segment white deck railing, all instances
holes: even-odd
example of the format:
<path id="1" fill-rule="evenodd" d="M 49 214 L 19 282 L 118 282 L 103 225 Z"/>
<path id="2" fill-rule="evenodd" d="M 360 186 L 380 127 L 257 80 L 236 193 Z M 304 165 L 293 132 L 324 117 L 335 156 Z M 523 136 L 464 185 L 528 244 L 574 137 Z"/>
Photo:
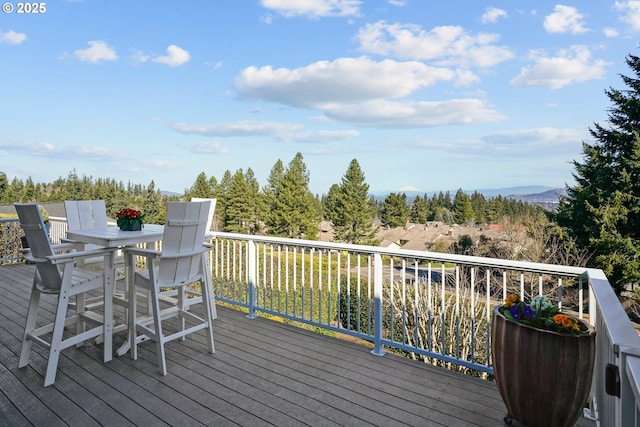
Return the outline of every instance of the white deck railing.
<path id="1" fill-rule="evenodd" d="M 625 426 L 640 425 L 640 339 L 603 272 L 595 269 L 429 252 L 217 232 L 211 242 L 210 260 L 217 301 L 243 307 L 251 319 L 261 313 L 303 323 L 327 332 L 349 335 L 370 344 L 372 354 L 382 355 L 387 351 L 396 351 L 414 359 L 479 376 L 491 375 L 490 335 L 491 307 L 503 301 L 507 293 L 516 293 L 528 299 L 533 295 L 543 293 L 552 297 L 559 306 L 589 320 L 597 330 L 597 352 L 589 414 L 604 426 Z M 66 222 L 51 218 L 51 236 L 54 241 L 65 234 Z"/>
<path id="2" fill-rule="evenodd" d="M 491 374 L 490 339 L 491 307 L 503 301 L 507 293 L 516 293 L 525 298 L 541 293 L 551 296 L 560 307 L 590 321 L 597 329 L 597 352 L 591 399 L 587 414 L 605 426 L 624 426 L 639 425 L 640 379 L 640 339 L 602 271 L 594 269 L 428 252 L 218 232 L 212 241 L 211 262 L 217 300 L 245 307 L 250 318 L 259 312 L 307 324 L 317 328 L 360 338 L 370 343 L 374 354 L 383 355 L 385 351 L 397 351 L 426 362 L 478 375 Z"/>

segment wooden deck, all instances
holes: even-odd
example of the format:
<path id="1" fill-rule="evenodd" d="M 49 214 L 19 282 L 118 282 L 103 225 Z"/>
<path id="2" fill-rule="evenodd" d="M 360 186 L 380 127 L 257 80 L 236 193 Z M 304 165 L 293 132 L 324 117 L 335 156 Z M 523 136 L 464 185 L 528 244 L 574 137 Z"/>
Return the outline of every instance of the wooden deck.
<path id="1" fill-rule="evenodd" d="M 196 425 L 225 426 L 369 426 L 502 426 L 505 409 L 494 383 L 388 354 L 383 357 L 374 356 L 363 346 L 262 318 L 251 320 L 239 311 L 219 306 L 215 324 L 216 354 L 207 354 L 205 336 L 198 333 L 167 345 L 168 374 L 164 377 L 159 374 L 153 343 L 142 344 L 137 362 L 126 355 L 103 364 L 101 346 L 90 343 L 79 349 L 70 348 L 62 352 L 55 385 L 42 387 L 45 366 L 44 349 L 34 344 L 29 367 L 17 369 L 20 342 L 33 273 L 33 266 L 24 264 L 0 266 L 0 425 L 79 426 L 173 425 L 182 427 Z M 53 316 L 54 301 L 49 295 L 46 306 L 48 316 Z M 580 425 L 595 425 L 582 419 Z M 116 336 L 114 346 L 124 338 Z"/>

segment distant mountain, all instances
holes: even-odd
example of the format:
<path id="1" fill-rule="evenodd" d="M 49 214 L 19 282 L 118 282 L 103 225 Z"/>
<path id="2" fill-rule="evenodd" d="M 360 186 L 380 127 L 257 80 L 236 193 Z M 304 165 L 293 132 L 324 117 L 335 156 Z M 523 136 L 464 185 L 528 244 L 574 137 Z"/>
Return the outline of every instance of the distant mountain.
<path id="1" fill-rule="evenodd" d="M 529 186 L 519 186 L 495 189 L 480 189 L 472 191 L 467 191 L 468 193 L 472 193 L 476 191 L 482 194 L 486 197 L 494 197 L 500 195 L 504 197 L 512 197 L 512 195 L 524 196 L 525 195 L 542 194 L 551 191 L 557 191 L 553 187 L 545 186 L 531 185 Z"/>
<path id="2" fill-rule="evenodd" d="M 491 198 L 499 196 L 513 198 L 521 200 L 528 196 L 533 196 L 546 195 L 541 197 L 545 199 L 552 199 L 553 197 L 551 193 L 560 191 L 564 193 L 564 189 L 559 189 L 547 186 L 532 185 L 528 186 L 518 186 L 493 189 L 462 190 L 469 194 L 476 192 L 480 193 L 487 198 Z M 425 194 L 430 197 L 441 192 L 439 191 L 426 192 L 420 191 L 397 191 L 396 193 L 406 194 L 408 202 L 412 202 L 416 196 L 424 196 Z M 389 193 L 377 193 L 373 196 L 378 200 L 383 200 L 387 197 Z M 452 198 L 458 190 L 442 190 L 443 193 L 449 192 Z M 555 197 L 556 201 L 558 196 Z"/>
<path id="3" fill-rule="evenodd" d="M 506 196 L 506 197 L 532 204 L 535 204 L 550 210 L 557 208 L 560 197 L 566 195 L 566 189 L 562 188 L 557 188 L 537 193 L 523 194 L 514 194 Z"/>

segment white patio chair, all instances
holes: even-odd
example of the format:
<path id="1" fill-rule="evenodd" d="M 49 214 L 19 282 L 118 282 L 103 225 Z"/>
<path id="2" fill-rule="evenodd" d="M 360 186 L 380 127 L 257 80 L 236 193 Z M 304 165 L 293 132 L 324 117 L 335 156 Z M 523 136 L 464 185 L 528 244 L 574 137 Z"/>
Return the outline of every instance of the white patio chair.
<path id="1" fill-rule="evenodd" d="M 66 200 L 64 203 L 66 213 L 68 229 L 73 230 L 107 227 L 107 219 L 105 201 L 103 200 Z"/>
<path id="2" fill-rule="evenodd" d="M 208 214 L 206 227 L 205 240 L 204 238 L 205 245 L 211 246 L 213 235 L 211 228 L 212 227 L 217 199 L 213 198 L 195 198 L 195 197 L 190 200 L 196 202 L 210 201 L 211 202 Z M 202 303 L 202 293 L 200 288 L 200 284 L 189 284 L 185 289 L 186 296 L 183 304 L 187 307 L 194 304 Z M 215 305 L 215 303 L 212 307 L 212 316 L 214 320 L 217 316 Z M 208 271 L 211 273 L 209 256 L 207 256 Z M 175 296 L 175 292 L 168 295 Z"/>
<path id="3" fill-rule="evenodd" d="M 66 214 L 68 230 L 81 230 L 97 228 L 103 228 L 108 226 L 105 201 L 98 198 L 98 200 L 65 200 L 64 205 Z M 103 266 L 104 258 L 100 257 L 95 257 L 80 261 L 79 266 L 95 269 L 101 269 Z M 116 268 L 116 277 L 120 277 L 124 276 L 124 260 L 121 254 L 116 254 L 114 261 Z M 87 300 L 87 309 L 93 309 L 99 307 L 102 303 L 102 296 Z M 101 249 L 102 247 L 91 244 L 84 244 L 84 250 Z M 119 295 L 126 291 L 118 292 L 114 283 L 114 294 Z M 67 243 L 70 239 L 62 239 Z"/>
<path id="4" fill-rule="evenodd" d="M 204 240 L 206 245 L 210 245 L 213 235 L 211 228 L 212 226 L 215 212 L 215 208 L 217 199 L 213 198 L 199 198 L 193 197 L 190 201 L 195 202 L 211 201 L 211 202 L 208 214 L 206 228 L 205 238 Z M 184 306 L 187 307 L 191 305 L 201 303 L 202 301 L 202 294 L 200 288 L 200 283 L 196 284 L 191 284 L 185 287 L 185 295 Z M 174 300 L 166 298 L 174 298 L 178 295 L 176 290 L 168 290 L 161 293 L 163 299 L 175 303 Z M 215 320 L 217 316 L 214 303 L 212 315 Z M 209 264 L 209 260 L 207 256 L 207 261 Z"/>
<path id="5" fill-rule="evenodd" d="M 216 204 L 217 200 L 216 198 L 197 198 L 195 197 L 190 200 L 194 202 L 210 201 L 211 202 L 207 220 L 206 231 L 205 236 L 205 240 L 210 240 L 212 236 L 212 232 L 211 228 L 212 228 L 215 211 Z"/>
<path id="6" fill-rule="evenodd" d="M 214 301 L 212 291 L 211 276 L 208 272 L 206 257 L 207 248 L 203 244 L 211 201 L 197 202 L 168 203 L 162 246 L 162 251 L 134 248 L 124 249 L 128 264 L 133 265 L 135 255 L 144 257 L 144 270 L 133 274 L 129 295 L 131 358 L 137 360 L 137 345 L 148 338 L 156 341 L 156 351 L 162 374 L 166 375 L 165 343 L 185 336 L 202 329 L 206 330 L 209 352 L 214 354 L 214 344 L 212 324 L 212 317 Z M 201 316 L 195 314 L 184 305 L 184 286 L 197 282 L 201 283 L 203 308 Z M 138 287 L 151 291 L 152 317 L 137 317 L 135 292 Z M 181 324 L 180 330 L 170 335 L 165 335 L 162 325 L 163 321 L 176 316 L 180 318 Z M 173 299 L 161 298 L 161 289 L 178 289 L 177 297 Z M 161 299 L 164 305 L 161 310 Z"/>
<path id="7" fill-rule="evenodd" d="M 78 246 L 69 242 L 51 246 L 37 204 L 16 204 L 15 207 L 19 217 L 20 224 L 26 236 L 29 247 L 24 256 L 36 265 L 36 267 L 18 365 L 19 369 L 28 365 L 31 348 L 34 342 L 49 349 L 48 361 L 44 382 L 45 387 L 54 383 L 60 354 L 62 350 L 75 345 L 81 346 L 85 341 L 103 335 L 104 328 L 95 316 L 91 316 L 76 309 L 74 314 L 68 313 L 70 307 L 69 300 L 75 296 L 76 300 L 83 299 L 85 291 L 102 290 L 104 283 L 103 273 L 76 268 L 77 261 L 90 257 L 104 255 L 107 250 L 74 251 Z M 42 293 L 58 295 L 54 321 L 38 327 L 38 311 Z M 62 333 L 71 325 L 76 325 L 75 334 L 69 336 Z M 86 321 L 99 325 L 86 331 Z M 68 249 L 75 252 L 63 252 Z"/>

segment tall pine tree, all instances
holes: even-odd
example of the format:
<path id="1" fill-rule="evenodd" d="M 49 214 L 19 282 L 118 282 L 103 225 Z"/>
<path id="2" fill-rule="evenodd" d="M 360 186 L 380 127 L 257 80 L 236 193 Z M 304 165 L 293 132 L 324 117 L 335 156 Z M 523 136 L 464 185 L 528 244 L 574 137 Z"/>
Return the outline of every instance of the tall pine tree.
<path id="1" fill-rule="evenodd" d="M 317 238 L 319 215 L 316 208 L 316 203 L 312 193 L 308 190 L 309 175 L 301 153 L 297 153 L 284 171 L 282 167 L 282 163 L 279 159 L 270 173 L 268 187 L 264 189 L 268 205 L 267 223 L 269 233 L 284 237 L 313 239 Z"/>
<path id="2" fill-rule="evenodd" d="M 376 230 L 374 226 L 375 212 L 374 201 L 368 194 L 369 186 L 365 181 L 365 176 L 355 158 L 350 164 L 338 187 L 332 186 L 328 196 L 329 208 L 326 213 L 327 218 L 332 221 L 335 233 L 335 239 L 341 242 L 361 244 L 374 244 Z"/>
<path id="3" fill-rule="evenodd" d="M 576 239 L 577 244 L 593 253 L 595 266 L 604 270 L 617 293 L 622 291 L 627 284 L 638 284 L 640 279 L 640 57 L 629 55 L 625 60 L 635 76 L 621 76 L 629 90 L 611 89 L 604 91 L 614 105 L 609 110 L 607 128 L 597 123 L 589 131 L 595 142 L 591 144 L 583 143 L 583 162 L 574 161 L 576 185 L 567 189 L 567 195 L 561 202 L 557 217 L 558 223 Z"/>
<path id="4" fill-rule="evenodd" d="M 384 227 L 400 227 L 405 226 L 409 216 L 409 208 L 406 202 L 406 193 L 390 193 L 385 199 L 382 206 L 381 215 L 381 222 Z"/>

